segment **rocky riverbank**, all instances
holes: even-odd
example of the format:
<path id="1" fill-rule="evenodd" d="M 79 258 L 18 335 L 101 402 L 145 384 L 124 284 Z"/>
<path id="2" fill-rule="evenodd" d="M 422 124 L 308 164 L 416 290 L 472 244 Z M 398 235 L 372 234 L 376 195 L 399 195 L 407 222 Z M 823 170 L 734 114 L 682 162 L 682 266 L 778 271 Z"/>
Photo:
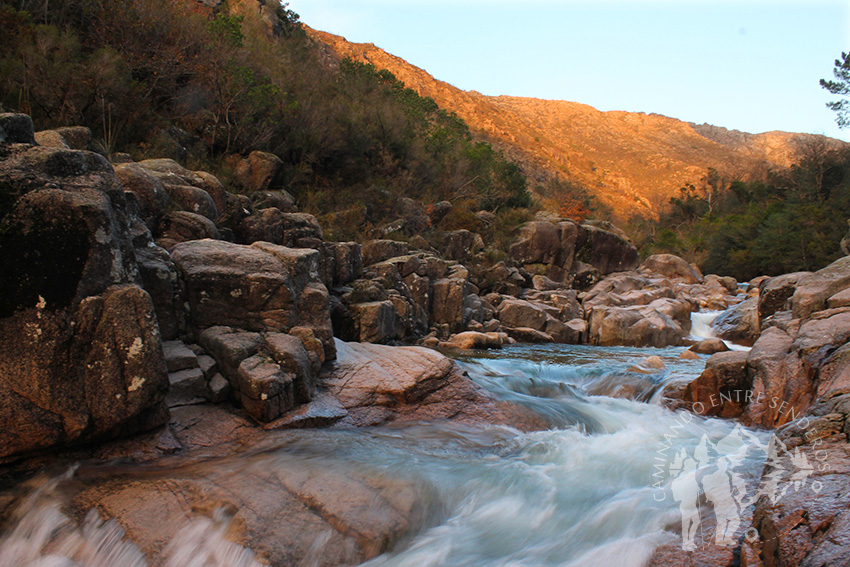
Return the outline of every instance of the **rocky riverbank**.
<path id="1" fill-rule="evenodd" d="M 754 526 L 758 532 L 738 550 L 742 564 L 773 566 L 812 565 L 850 565 L 850 551 L 841 543 L 847 536 L 848 502 L 845 488 L 850 478 L 848 462 L 850 427 L 847 417 L 850 410 L 850 359 L 847 355 L 850 336 L 850 304 L 847 299 L 850 288 L 850 258 L 845 257 L 814 273 L 796 273 L 761 280 L 758 295 L 748 302 L 748 327 L 757 331 L 750 336 L 754 346 L 748 351 L 717 353 L 708 359 L 703 373 L 684 388 L 670 393 L 671 405 L 704 414 L 737 419 L 746 424 L 776 430 L 776 444 L 784 451 L 795 451 L 797 463 L 803 463 L 803 471 L 812 475 L 818 491 L 789 491 L 776 500 L 763 496 L 755 504 Z M 778 460 L 767 464 L 764 474 L 765 479 L 783 472 L 783 463 Z"/>

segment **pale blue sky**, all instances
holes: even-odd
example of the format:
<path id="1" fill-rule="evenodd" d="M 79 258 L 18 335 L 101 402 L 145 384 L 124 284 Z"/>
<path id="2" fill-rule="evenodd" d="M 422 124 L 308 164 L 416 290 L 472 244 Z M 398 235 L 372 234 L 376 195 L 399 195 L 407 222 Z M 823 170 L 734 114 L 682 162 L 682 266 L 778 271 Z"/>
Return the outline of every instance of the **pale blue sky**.
<path id="1" fill-rule="evenodd" d="M 832 112 L 823 105 L 832 97 L 818 85 L 818 79 L 831 77 L 834 58 L 850 48 L 850 0 L 723 1 L 529 0 L 513 2 L 495 0 L 290 0 L 290 6 L 308 26 L 347 37 L 350 41 L 373 43 L 461 89 L 478 91 L 488 95 L 512 95 L 581 102 L 603 110 L 622 110 L 662 114 L 687 121 L 712 124 L 756 133 L 773 130 L 821 133 L 850 141 L 850 130 L 839 131 Z"/>

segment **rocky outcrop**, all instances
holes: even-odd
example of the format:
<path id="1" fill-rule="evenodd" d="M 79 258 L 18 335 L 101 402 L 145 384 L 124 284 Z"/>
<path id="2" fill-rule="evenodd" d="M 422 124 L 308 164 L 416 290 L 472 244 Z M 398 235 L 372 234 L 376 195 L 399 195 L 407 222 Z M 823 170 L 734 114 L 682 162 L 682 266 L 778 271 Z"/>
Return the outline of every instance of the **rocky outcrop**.
<path id="1" fill-rule="evenodd" d="M 362 245 L 362 258 L 364 266 L 370 266 L 393 258 L 406 256 L 409 252 L 409 246 L 407 243 L 391 240 L 373 240 L 367 242 Z"/>
<path id="2" fill-rule="evenodd" d="M 702 415 L 730 418 L 738 418 L 742 416 L 751 400 L 752 390 L 752 383 L 747 370 L 748 352 L 731 351 L 718 353 L 711 356 L 706 363 L 705 369 L 697 379 L 688 384 L 682 396 L 683 400 L 691 404 L 690 409 Z"/>
<path id="3" fill-rule="evenodd" d="M 777 459 L 767 464 L 764 474 L 766 478 L 783 474 L 783 469 L 794 469 L 794 464 L 788 461 L 793 456 L 798 463 L 805 461 L 809 468 L 803 470 L 811 474 L 810 483 L 802 490 L 789 490 L 774 502 L 767 496 L 761 497 L 755 504 L 754 523 L 758 537 L 754 542 L 760 548 L 765 566 L 777 567 L 806 566 L 841 566 L 850 564 L 850 553 L 844 542 L 850 529 L 850 498 L 846 489 L 850 473 L 850 429 L 847 417 L 850 412 L 850 396 L 844 394 L 822 398 L 798 421 L 777 431 L 778 445 L 786 452 L 783 459 Z"/>
<path id="4" fill-rule="evenodd" d="M 273 188 L 277 177 L 283 166 L 283 162 L 275 155 L 267 152 L 253 151 L 244 159 L 236 159 L 234 163 L 234 176 L 237 183 L 248 193 L 260 191 L 266 191 Z"/>
<path id="5" fill-rule="evenodd" d="M 116 174 L 123 184 L 125 191 L 131 192 L 135 197 L 141 217 L 149 227 L 155 228 L 159 220 L 168 210 L 170 203 L 170 196 L 158 178 L 149 173 L 146 169 L 135 163 L 115 165 Z"/>
<path id="6" fill-rule="evenodd" d="M 463 350 L 486 349 L 497 349 L 510 341 L 507 334 L 494 332 L 485 333 L 474 331 L 465 331 L 451 336 L 447 341 L 441 342 L 438 345 L 443 348 L 451 348 Z"/>
<path id="7" fill-rule="evenodd" d="M 35 132 L 34 137 L 35 143 L 41 146 L 51 147 L 63 149 L 89 150 L 92 142 L 92 134 L 90 129 L 82 126 L 76 126 L 74 127 L 64 127 L 51 130 L 47 130 Z"/>
<path id="8" fill-rule="evenodd" d="M 715 338 L 710 338 L 702 340 L 691 346 L 688 350 L 695 353 L 704 354 L 709 354 L 709 355 L 721 352 L 726 352 L 730 350 L 729 348 L 723 340 Z"/>
<path id="9" fill-rule="evenodd" d="M 828 266 L 812 274 L 802 276 L 797 279 L 795 290 L 791 298 L 791 310 L 794 318 L 806 318 L 814 313 L 828 308 L 828 302 L 831 297 L 845 290 L 850 288 L 850 257 L 844 257 L 837 260 Z"/>
<path id="10" fill-rule="evenodd" d="M 731 307 L 716 317 L 711 325 L 718 337 L 744 345 L 751 346 L 759 336 L 760 332 L 759 305 L 759 297 L 753 297 Z"/>
<path id="11" fill-rule="evenodd" d="M 796 318 L 794 311 L 776 311 L 762 321 L 764 327 L 746 358 L 746 377 L 738 376 L 737 383 L 750 393 L 742 403 L 737 403 L 735 411 L 744 423 L 769 427 L 778 427 L 797 419 L 807 411 L 817 400 L 850 391 L 850 379 L 845 346 L 850 337 L 850 307 L 827 308 L 832 297 L 840 297 L 850 286 L 849 265 L 843 257 L 829 266 L 811 275 L 792 274 L 765 281 L 762 290 L 773 295 L 768 298 L 753 298 L 742 303 L 738 312 L 746 312 L 751 321 L 757 321 L 758 305 L 796 305 L 805 316 Z M 731 357 L 731 352 L 712 356 L 703 375 L 696 381 L 689 401 L 707 403 L 712 395 L 719 398 L 724 381 L 716 379 L 710 363 L 717 357 Z M 824 309 L 810 312 L 816 306 Z M 773 306 L 763 311 L 769 314 Z M 841 289 L 841 282 L 847 286 Z"/>
<path id="12" fill-rule="evenodd" d="M 660 565 L 675 562 L 691 564 L 731 564 L 740 558 L 740 564 L 779 567 L 850 564 L 847 546 L 842 544 L 850 527 L 846 487 L 850 473 L 850 422 L 846 419 L 850 410 L 850 314 L 842 299 L 850 285 L 846 278 L 848 266 L 842 259 L 814 274 L 798 273 L 769 278 L 759 283 L 760 295 L 744 303 L 758 302 L 755 309 L 761 317 L 762 332 L 749 352 L 725 352 L 713 355 L 700 376 L 678 392 L 668 392 L 676 401 L 671 405 L 704 415 L 736 418 L 746 424 L 776 429 L 760 484 L 764 491 L 756 502 L 750 530 L 737 546 L 725 550 L 709 547 L 684 555 L 670 546 L 657 550 L 650 565 Z M 793 483 L 794 488 L 771 493 L 769 488 L 779 482 Z"/>
<path id="13" fill-rule="evenodd" d="M 692 305 L 681 300 L 671 299 L 658 299 L 645 306 L 615 307 L 593 307 L 589 314 L 589 341 L 593 344 L 604 346 L 624 345 L 629 346 L 646 346 L 661 347 L 681 344 L 690 327 L 689 319 Z"/>
<path id="14" fill-rule="evenodd" d="M 621 271 L 634 270 L 639 262 L 637 251 L 632 244 L 618 235 L 591 225 L 580 225 L 572 221 L 561 221 L 556 224 L 546 221 L 532 221 L 521 228 L 516 242 L 511 245 L 509 252 L 512 258 L 532 274 L 545 275 L 554 281 L 572 285 L 578 274 L 584 274 L 585 278 L 579 278 L 583 288 L 596 282 L 598 277 Z"/>
<path id="15" fill-rule="evenodd" d="M 664 276 L 671 279 L 679 279 L 688 284 L 694 284 L 703 282 L 703 277 L 699 270 L 681 258 L 671 254 L 656 254 L 647 258 L 642 265 L 646 269 Z"/>
<path id="16" fill-rule="evenodd" d="M 0 167 L 0 407 L 0 457 L 61 445 L 106 438 L 155 426 L 168 419 L 163 400 L 168 384 L 160 344 L 160 335 L 150 296 L 138 286 L 142 280 L 135 260 L 130 218 L 123 188 L 106 159 L 94 153 L 57 148 L 18 145 L 4 147 Z M 0 120 L 9 140 L 32 141 L 31 122 L 16 117 Z"/>
<path id="17" fill-rule="evenodd" d="M 791 311 L 791 306 L 789 301 L 796 290 L 797 281 L 804 277 L 811 275 L 811 272 L 798 272 L 782 275 L 767 279 L 760 284 L 759 289 L 758 315 L 760 319 L 764 319 L 779 311 Z"/>
<path id="18" fill-rule="evenodd" d="M 476 254 L 484 250 L 485 244 L 480 235 L 466 230 L 457 230 L 445 234 L 443 245 L 444 256 L 449 260 L 462 261 L 470 260 Z"/>
<path id="19" fill-rule="evenodd" d="M 26 144 L 33 145 L 36 143 L 34 135 L 34 126 L 32 120 L 28 115 L 15 113 L 0 113 L 0 143 L 13 144 Z"/>
<path id="20" fill-rule="evenodd" d="M 334 358 L 334 351 L 327 290 L 319 279 L 319 252 L 308 249 L 293 249 L 262 242 L 248 246 L 207 239 L 178 244 L 173 250 L 172 257 L 185 283 L 188 303 L 189 323 L 196 332 L 215 326 L 228 326 L 251 331 L 287 332 L 298 326 L 310 328 L 323 343 L 326 360 Z"/>
<path id="21" fill-rule="evenodd" d="M 388 477 L 352 464 L 346 465 L 338 461 L 295 456 L 281 460 L 270 455 L 254 459 L 251 465 L 237 468 L 211 464 L 198 471 L 189 458 L 170 463 L 167 472 L 153 476 L 125 476 L 112 480 L 98 479 L 74 497 L 70 507 L 82 515 L 94 508 L 121 523 L 129 541 L 134 543 L 151 564 L 156 564 L 200 530 L 220 525 L 215 543 L 217 554 L 241 565 L 295 565 L 321 554 L 321 565 L 355 565 L 387 550 L 405 534 L 423 525 L 428 512 L 426 489 L 412 482 Z M 258 561 L 246 562 L 254 553 Z"/>
<path id="22" fill-rule="evenodd" d="M 580 312 L 565 311 L 556 307 L 538 302 L 511 298 L 507 298 L 500 302 L 496 312 L 496 316 L 507 333 L 519 341 L 523 337 L 533 336 L 535 340 L 529 342 L 554 342 L 572 344 L 576 344 L 582 341 L 584 329 L 567 324 L 580 317 Z M 539 331 L 540 335 L 529 333 L 525 329 Z"/>

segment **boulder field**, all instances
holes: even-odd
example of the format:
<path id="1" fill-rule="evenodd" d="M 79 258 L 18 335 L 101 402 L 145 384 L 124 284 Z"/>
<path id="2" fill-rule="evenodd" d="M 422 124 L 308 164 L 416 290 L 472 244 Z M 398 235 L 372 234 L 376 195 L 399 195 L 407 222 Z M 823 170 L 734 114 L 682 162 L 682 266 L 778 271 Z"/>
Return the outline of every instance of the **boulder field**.
<path id="1" fill-rule="evenodd" d="M 247 470 L 181 474 L 199 455 L 224 454 L 256 441 L 272 443 L 305 427 L 361 426 L 439 419 L 537 429 L 546 425 L 526 411 L 494 401 L 434 347 L 449 349 L 499 348 L 517 341 L 665 347 L 690 344 L 692 312 L 722 310 L 714 325 L 718 337 L 753 347 L 748 351 L 730 351 L 717 339 L 692 346 L 689 356 L 711 355 L 700 378 L 666 395 L 671 406 L 688 409 L 700 403 L 707 413 L 777 430 L 792 444 L 812 453 L 825 443 L 844 460 L 820 479 L 831 488 L 816 502 L 787 499 L 778 507 L 760 501 L 755 510 L 764 565 L 833 564 L 847 548 L 835 543 L 847 534 L 846 497 L 838 487 L 847 480 L 850 310 L 850 260 L 843 258 L 818 272 L 789 274 L 739 285 L 733 278 L 704 274 L 681 258 L 660 253 L 640 263 L 636 248 L 614 229 L 543 216 L 520 227 L 504 261 L 485 265 L 487 242 L 465 229 L 402 241 L 384 237 L 361 243 L 327 241 L 316 217 L 298 211 L 293 198 L 274 183 L 281 165 L 262 151 L 231 159 L 235 175 L 230 189 L 209 172 L 191 171 L 166 158 L 114 164 L 87 149 L 91 133 L 74 127 L 36 133 L 27 115 L 0 113 L 0 460 L 15 477 L 57 457 L 131 458 L 138 462 L 173 458 L 174 473 L 94 482 L 71 505 L 79 510 L 96 508 L 118 519 L 145 555 L 160 554 L 165 534 L 187 527 L 192 515 L 185 511 L 206 505 L 197 496 L 210 492 L 221 507 L 243 510 L 229 536 L 280 564 L 300 563 L 311 552 L 284 525 L 331 531 L 327 565 L 358 562 L 379 554 L 426 516 L 414 485 L 331 469 L 314 478 L 295 461 L 287 475 L 272 477 L 260 466 Z M 396 224 L 428 227 L 432 215 L 449 214 L 450 202 L 425 207 L 411 200 L 409 217 Z M 803 416 L 817 425 L 818 436 L 794 437 L 788 426 Z M 263 511 L 248 485 L 262 485 L 279 507 Z M 184 509 L 174 525 L 161 522 L 163 510 Z"/>
<path id="2" fill-rule="evenodd" d="M 90 137 L 83 128 L 35 133 L 26 115 L 3 114 L 0 118 L 6 135 L 0 154 L 0 287 L 0 392 L 0 458 L 123 435 L 160 425 L 167 420 L 167 407 L 198 401 L 230 401 L 259 423 L 278 421 L 321 396 L 320 378 L 336 357 L 337 341 L 457 348 L 495 348 L 518 341 L 650 346 L 680 345 L 690 331 L 690 313 L 705 305 L 726 307 L 739 301 L 736 282 L 701 274 L 677 256 L 655 255 L 640 266 L 635 248 L 619 233 L 563 219 L 535 220 L 520 228 L 506 260 L 484 268 L 481 236 L 464 230 L 431 235 L 442 254 L 420 237 L 415 244 L 382 238 L 361 243 L 328 241 L 314 216 L 298 212 L 290 195 L 273 185 L 280 163 L 256 151 L 234 165 L 236 194 L 207 172 L 189 170 L 166 158 L 132 162 L 126 155 L 115 165 L 84 148 Z M 186 367 L 162 354 L 188 349 L 199 360 Z M 409 208 L 417 219 L 425 208 L 412 201 Z M 442 202 L 434 211 L 452 207 Z"/>

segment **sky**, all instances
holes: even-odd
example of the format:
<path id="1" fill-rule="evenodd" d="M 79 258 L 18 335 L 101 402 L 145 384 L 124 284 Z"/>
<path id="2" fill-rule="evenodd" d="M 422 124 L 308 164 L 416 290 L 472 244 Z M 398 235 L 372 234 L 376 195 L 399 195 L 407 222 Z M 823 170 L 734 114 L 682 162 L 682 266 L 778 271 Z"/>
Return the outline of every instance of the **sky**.
<path id="1" fill-rule="evenodd" d="M 372 43 L 457 87 L 490 95 L 510 95 L 581 102 L 602 110 L 656 113 L 690 122 L 705 123 L 753 133 L 778 130 L 824 134 L 850 141 L 850 129 L 838 130 L 833 113 L 824 103 L 836 98 L 820 87 L 819 78 L 831 78 L 835 59 L 850 48 L 850 0 L 679 0 L 675 1 L 619 0 L 426 0 L 289 0 L 289 6 L 310 27 L 346 37 L 351 42 Z"/>

